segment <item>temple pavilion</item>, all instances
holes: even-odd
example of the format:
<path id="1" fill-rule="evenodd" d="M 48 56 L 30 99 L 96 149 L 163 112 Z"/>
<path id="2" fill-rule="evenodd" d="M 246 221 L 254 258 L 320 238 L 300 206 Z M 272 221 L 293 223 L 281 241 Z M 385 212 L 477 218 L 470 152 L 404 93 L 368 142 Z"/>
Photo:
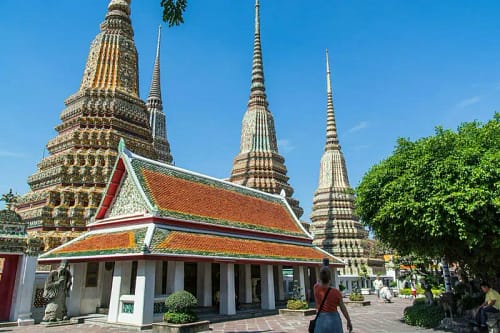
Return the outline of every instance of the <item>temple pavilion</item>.
<path id="1" fill-rule="evenodd" d="M 74 279 L 68 306 L 69 315 L 73 316 L 95 312 L 97 308 L 108 308 L 108 322 L 144 326 L 162 318 L 164 301 L 168 294 L 184 289 L 196 295 L 201 306 L 218 306 L 219 314 L 235 314 L 239 303 L 260 303 L 261 309 L 274 309 L 277 301 L 285 300 L 285 289 L 283 283 L 283 268 L 293 268 L 294 278 L 298 282 L 305 298 L 310 295 L 312 283 L 316 282 L 323 258 L 328 258 L 334 272 L 345 265 L 342 261 L 312 244 L 312 237 L 303 227 L 284 196 L 271 194 L 193 172 L 137 155 L 127 150 L 121 140 L 117 160 L 94 220 L 88 225 L 89 231 L 75 239 L 40 256 L 39 263 L 52 264 L 65 259 L 70 263 Z"/>

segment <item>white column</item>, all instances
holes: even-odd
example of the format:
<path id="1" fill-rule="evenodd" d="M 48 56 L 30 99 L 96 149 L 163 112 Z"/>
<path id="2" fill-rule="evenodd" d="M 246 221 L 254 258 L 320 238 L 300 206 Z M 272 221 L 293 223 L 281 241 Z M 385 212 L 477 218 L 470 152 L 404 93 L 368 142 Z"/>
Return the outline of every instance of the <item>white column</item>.
<path id="1" fill-rule="evenodd" d="M 184 262 L 180 261 L 176 261 L 175 264 L 175 277 L 173 291 L 177 291 L 185 289 L 184 288 Z"/>
<path id="2" fill-rule="evenodd" d="M 251 270 L 251 266 L 250 264 L 246 264 L 244 265 L 240 265 L 244 267 L 243 269 L 244 283 L 244 288 L 239 287 L 241 288 L 239 289 L 243 289 L 244 293 L 242 300 L 241 299 L 242 303 L 248 303 L 246 304 L 252 303 L 252 289 Z"/>
<path id="3" fill-rule="evenodd" d="M 283 266 L 278 264 L 275 268 L 276 273 L 274 278 L 276 282 L 276 288 L 275 293 L 277 294 L 277 298 L 280 302 L 281 301 L 285 300 L 285 294 L 283 276 Z"/>
<path id="4" fill-rule="evenodd" d="M 274 283 L 273 276 L 273 265 L 260 265 L 261 279 L 261 308 L 270 310 L 275 309 Z"/>
<path id="5" fill-rule="evenodd" d="M 211 263 L 202 262 L 197 264 L 197 296 L 199 303 L 199 305 L 209 307 L 207 306 L 212 306 L 212 267 Z"/>
<path id="6" fill-rule="evenodd" d="M 333 267 L 331 270 L 333 274 L 332 275 L 332 284 L 334 287 L 338 289 L 339 288 L 340 280 L 339 274 L 337 268 Z"/>
<path id="7" fill-rule="evenodd" d="M 155 281 L 155 277 L 156 261 L 150 261 L 140 260 L 138 263 L 135 292 L 135 297 L 133 317 L 136 325 L 149 325 L 153 322 Z"/>
<path id="8" fill-rule="evenodd" d="M 304 283 L 305 281 L 304 293 L 306 302 L 308 302 L 310 301 L 311 293 L 310 278 L 309 273 L 309 267 L 305 266 L 307 267 L 303 267 L 304 275 Z"/>
<path id="9" fill-rule="evenodd" d="M 33 297 L 33 291 L 34 287 L 37 262 L 37 257 L 33 256 L 23 255 L 20 259 L 18 263 L 21 267 L 21 269 L 17 271 L 21 273 L 17 277 L 16 288 L 17 290 L 16 295 L 17 295 L 15 303 L 13 305 L 15 306 L 14 313 L 14 320 L 17 320 L 19 326 L 32 325 L 34 321 L 31 315 L 31 308 Z"/>
<path id="10" fill-rule="evenodd" d="M 120 309 L 119 308 L 120 304 L 120 300 L 122 285 L 122 269 L 124 262 L 120 261 L 116 261 L 114 267 L 112 282 L 112 286 L 110 299 L 110 303 L 108 313 L 108 322 L 117 322 Z"/>
<path id="11" fill-rule="evenodd" d="M 230 263 L 221 263 L 220 266 L 220 314 L 231 315 L 236 313 L 235 299 L 234 268 L 234 264 Z"/>
<path id="12" fill-rule="evenodd" d="M 168 261 L 167 266 L 167 274 L 166 293 L 169 294 L 170 294 L 174 292 L 175 274 L 175 261 Z"/>
<path id="13" fill-rule="evenodd" d="M 130 293 L 130 285 L 132 262 L 130 261 L 117 261 L 115 263 L 112 282 L 112 286 L 110 300 L 108 315 L 108 322 L 118 322 L 118 318 L 121 310 L 120 307 L 120 296 Z"/>
<path id="14" fill-rule="evenodd" d="M 70 265 L 70 271 L 72 275 L 72 284 L 69 296 L 67 300 L 67 304 L 68 316 L 71 317 L 80 315 L 80 304 L 82 297 L 82 293 L 85 281 L 85 270 L 87 263 L 75 263 Z"/>

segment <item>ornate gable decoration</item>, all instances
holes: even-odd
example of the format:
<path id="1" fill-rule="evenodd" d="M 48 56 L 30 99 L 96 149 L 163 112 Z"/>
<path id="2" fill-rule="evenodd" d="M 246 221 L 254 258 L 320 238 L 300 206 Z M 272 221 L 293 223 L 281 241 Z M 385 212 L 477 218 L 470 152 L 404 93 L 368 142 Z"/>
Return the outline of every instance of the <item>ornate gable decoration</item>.
<path id="1" fill-rule="evenodd" d="M 135 215 L 139 213 L 149 213 L 159 217 L 170 219 L 211 224 L 223 227 L 228 227 L 297 237 L 308 239 L 312 238 L 303 227 L 292 211 L 285 198 L 188 171 L 163 163 L 150 160 L 127 151 L 121 144 L 119 151 L 119 156 L 96 216 L 96 222 L 112 217 Z"/>
<path id="2" fill-rule="evenodd" d="M 137 187 L 127 172 L 122 177 L 121 184 L 116 194 L 113 202 L 106 213 L 106 217 L 111 217 L 124 216 L 134 214 L 147 212 L 148 208 Z"/>

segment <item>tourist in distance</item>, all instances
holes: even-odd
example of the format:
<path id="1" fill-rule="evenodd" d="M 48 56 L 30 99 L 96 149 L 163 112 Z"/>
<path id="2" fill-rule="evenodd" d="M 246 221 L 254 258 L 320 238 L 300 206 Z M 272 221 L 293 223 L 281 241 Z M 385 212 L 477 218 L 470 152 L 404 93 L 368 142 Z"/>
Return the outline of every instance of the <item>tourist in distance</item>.
<path id="1" fill-rule="evenodd" d="M 326 266 L 321 268 L 319 275 L 320 279 L 314 286 L 314 296 L 318 313 L 314 333 L 341 333 L 343 332 L 341 319 L 337 309 L 339 307 L 347 321 L 347 327 L 350 333 L 352 330 L 352 324 L 346 307 L 342 299 L 342 296 L 339 290 L 330 286 L 331 280 L 331 270 Z M 323 306 L 321 305 L 326 295 Z"/>
<path id="2" fill-rule="evenodd" d="M 375 280 L 374 280 L 372 284 L 373 284 L 373 288 L 374 288 L 377 294 L 377 296 L 380 300 L 380 291 L 383 286 L 383 282 L 380 280 L 380 276 L 378 274 Z"/>
<path id="3" fill-rule="evenodd" d="M 496 290 L 492 289 L 488 282 L 481 282 L 480 286 L 482 290 L 485 294 L 485 300 L 483 304 L 479 307 L 476 314 L 476 318 L 477 324 L 482 327 L 486 327 L 487 315 L 485 314 L 489 312 L 492 313 L 496 313 L 500 312 L 500 294 Z"/>

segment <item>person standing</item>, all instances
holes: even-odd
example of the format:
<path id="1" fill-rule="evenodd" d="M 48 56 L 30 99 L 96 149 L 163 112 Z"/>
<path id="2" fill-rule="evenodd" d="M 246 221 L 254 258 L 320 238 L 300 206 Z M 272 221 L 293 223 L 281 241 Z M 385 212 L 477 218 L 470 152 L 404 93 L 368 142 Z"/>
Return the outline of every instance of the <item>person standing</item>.
<path id="1" fill-rule="evenodd" d="M 374 280 L 372 284 L 373 284 L 373 288 L 375 289 L 377 296 L 377 298 L 381 299 L 380 298 L 380 291 L 383 286 L 383 282 L 380 280 L 380 276 L 378 274 L 375 280 Z"/>
<path id="2" fill-rule="evenodd" d="M 330 286 L 331 282 L 331 270 L 326 266 L 321 268 L 319 275 L 320 280 L 314 285 L 314 296 L 318 313 L 314 333 L 343 333 L 342 322 L 338 310 L 338 306 L 347 321 L 347 327 L 350 333 L 352 330 L 352 324 L 346 307 L 342 300 L 342 296 L 339 290 Z"/>
<path id="3" fill-rule="evenodd" d="M 486 327 L 487 315 L 485 314 L 489 312 L 492 313 L 496 313 L 500 312 L 500 294 L 496 291 L 486 282 L 481 282 L 480 286 L 482 290 L 485 294 L 485 300 L 483 304 L 479 308 L 476 314 L 476 320 L 478 324 L 482 327 Z"/>
<path id="4" fill-rule="evenodd" d="M 416 300 L 417 295 L 417 291 L 415 282 L 412 282 L 411 287 L 411 294 L 414 300 L 415 298 Z"/>

